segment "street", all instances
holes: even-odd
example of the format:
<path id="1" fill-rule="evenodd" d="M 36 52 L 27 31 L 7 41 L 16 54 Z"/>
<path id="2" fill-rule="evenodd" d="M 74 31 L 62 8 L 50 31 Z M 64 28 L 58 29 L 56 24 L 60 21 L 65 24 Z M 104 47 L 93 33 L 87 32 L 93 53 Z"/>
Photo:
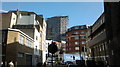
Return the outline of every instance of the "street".
<path id="1" fill-rule="evenodd" d="M 54 65 L 53 67 L 69 67 L 66 65 Z M 52 67 L 51 65 L 47 65 L 46 67 Z"/>

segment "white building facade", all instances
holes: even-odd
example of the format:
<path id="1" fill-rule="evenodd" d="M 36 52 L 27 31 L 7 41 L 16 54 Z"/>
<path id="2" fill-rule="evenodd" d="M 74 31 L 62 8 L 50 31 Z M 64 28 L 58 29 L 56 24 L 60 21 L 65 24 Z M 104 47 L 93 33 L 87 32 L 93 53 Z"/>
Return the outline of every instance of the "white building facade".
<path id="1" fill-rule="evenodd" d="M 25 33 L 32 37 L 34 40 L 34 57 L 33 64 L 36 65 L 40 60 L 40 45 L 42 45 L 39 39 L 40 39 L 40 28 L 39 30 L 40 26 L 40 23 L 37 18 L 37 15 L 33 12 L 20 11 L 16 11 L 17 16 L 17 20 L 16 23 L 17 21 L 16 25 L 18 26 L 14 27 L 16 26 L 13 27 L 18 28 L 24 32 Z"/>
<path id="2" fill-rule="evenodd" d="M 46 60 L 47 48 L 45 48 L 49 45 L 46 44 L 46 24 L 45 20 L 43 20 L 43 24 L 42 37 L 42 62 L 44 63 Z"/>

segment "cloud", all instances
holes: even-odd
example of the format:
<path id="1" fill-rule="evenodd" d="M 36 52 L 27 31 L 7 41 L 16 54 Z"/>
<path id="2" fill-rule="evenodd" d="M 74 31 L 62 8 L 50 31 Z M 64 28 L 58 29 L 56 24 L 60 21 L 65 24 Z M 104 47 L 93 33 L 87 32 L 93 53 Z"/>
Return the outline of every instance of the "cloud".
<path id="1" fill-rule="evenodd" d="M 9 11 L 1 10 L 0 9 L 0 13 L 4 13 L 5 11 L 5 13 Z"/>

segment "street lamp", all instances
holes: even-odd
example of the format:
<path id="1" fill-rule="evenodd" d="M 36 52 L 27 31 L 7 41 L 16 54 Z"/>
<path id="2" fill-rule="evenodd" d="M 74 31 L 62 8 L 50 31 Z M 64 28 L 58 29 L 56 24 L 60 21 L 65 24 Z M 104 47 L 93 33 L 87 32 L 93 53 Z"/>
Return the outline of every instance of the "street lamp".
<path id="1" fill-rule="evenodd" d="M 85 62 L 85 66 L 87 66 L 86 59 L 86 47 L 84 45 L 84 56 Z"/>
<path id="2" fill-rule="evenodd" d="M 47 59 L 49 56 L 49 50 L 48 53 L 47 57 L 48 55 Z M 49 42 L 48 45 L 49 47 Z"/>

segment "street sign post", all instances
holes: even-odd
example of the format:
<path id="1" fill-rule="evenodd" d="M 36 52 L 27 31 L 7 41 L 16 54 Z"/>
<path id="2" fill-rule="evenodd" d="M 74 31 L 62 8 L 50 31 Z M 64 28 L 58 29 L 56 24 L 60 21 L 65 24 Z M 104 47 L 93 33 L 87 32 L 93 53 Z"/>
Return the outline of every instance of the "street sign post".
<path id="1" fill-rule="evenodd" d="M 57 52 L 58 50 L 58 48 L 56 44 L 54 43 L 56 42 L 52 42 L 48 47 L 48 52 L 52 54 L 52 67 L 53 67 L 53 54 Z"/>

